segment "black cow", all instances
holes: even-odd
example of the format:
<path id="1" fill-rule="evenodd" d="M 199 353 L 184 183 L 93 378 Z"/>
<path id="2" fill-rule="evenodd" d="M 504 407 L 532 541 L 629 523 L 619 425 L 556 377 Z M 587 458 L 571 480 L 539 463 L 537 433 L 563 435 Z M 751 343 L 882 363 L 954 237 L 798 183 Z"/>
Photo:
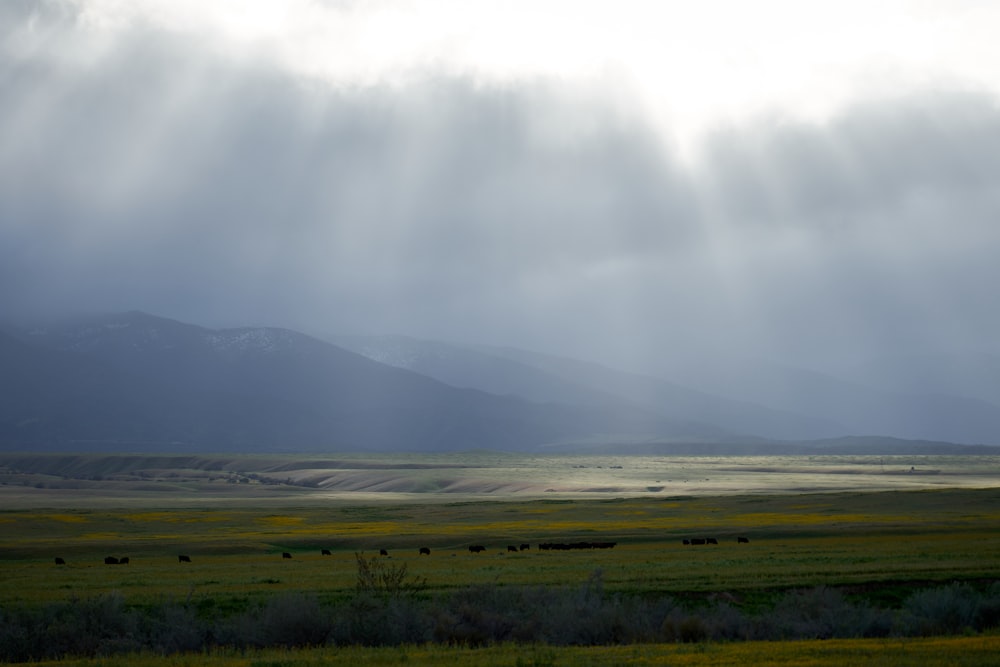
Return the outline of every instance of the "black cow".
<path id="1" fill-rule="evenodd" d="M 118 564 L 129 564 L 129 557 L 122 557 L 118 559 Z"/>
<path id="2" fill-rule="evenodd" d="M 326 556 L 332 555 L 330 550 L 328 549 L 322 549 L 321 551 L 321 555 Z"/>
<path id="3" fill-rule="evenodd" d="M 517 553 L 519 548 L 515 545 L 508 545 L 507 548 L 507 552 L 512 552 Z"/>
<path id="4" fill-rule="evenodd" d="M 691 543 L 692 542 L 688 539 L 683 539 L 682 541 L 683 545 L 690 545 Z"/>
<path id="5" fill-rule="evenodd" d="M 747 537 L 739 536 L 736 541 L 740 544 L 749 544 L 749 540 Z"/>
<path id="6" fill-rule="evenodd" d="M 716 538 L 707 538 L 706 541 L 707 544 L 716 545 L 718 545 L 718 542 Z"/>
<path id="7" fill-rule="evenodd" d="M 387 556 L 389 555 L 387 550 L 385 549 L 380 549 L 379 554 L 381 556 Z"/>
<path id="8" fill-rule="evenodd" d="M 109 565 L 114 565 L 119 564 L 119 562 L 118 558 L 111 556 L 109 556 L 104 558 L 104 564 Z"/>
<path id="9" fill-rule="evenodd" d="M 181 563 L 191 563 L 191 559 L 189 556 L 185 555 L 178 555 L 178 562 Z"/>
<path id="10" fill-rule="evenodd" d="M 523 544 L 520 544 L 519 549 L 521 551 L 530 550 L 530 544 L 525 543 L 521 543 Z"/>
<path id="11" fill-rule="evenodd" d="M 285 559 L 291 559 L 292 557 L 292 555 L 291 554 L 287 552 L 283 552 L 282 554 L 282 558 Z"/>
<path id="12" fill-rule="evenodd" d="M 691 545 L 705 545 L 707 541 L 703 538 L 692 538 L 690 541 Z"/>
<path id="13" fill-rule="evenodd" d="M 55 557 L 54 561 L 56 565 L 65 565 L 66 563 L 64 559 L 60 557 Z"/>
<path id="14" fill-rule="evenodd" d="M 472 545 L 467 548 L 472 553 L 479 553 L 485 551 L 487 547 L 480 545 Z"/>
<path id="15" fill-rule="evenodd" d="M 421 547 L 419 550 L 419 554 L 422 555 L 430 555 L 430 549 L 426 547 Z"/>

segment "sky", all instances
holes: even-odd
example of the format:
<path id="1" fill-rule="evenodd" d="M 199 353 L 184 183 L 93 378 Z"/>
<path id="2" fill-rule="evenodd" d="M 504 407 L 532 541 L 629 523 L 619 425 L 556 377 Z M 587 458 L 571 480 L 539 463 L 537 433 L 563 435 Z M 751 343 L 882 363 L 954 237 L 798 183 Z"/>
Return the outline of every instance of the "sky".
<path id="1" fill-rule="evenodd" d="M 1000 3 L 953 0 L 690 2 L 448 1 L 10 0 L 0 4 L 0 303 L 7 319 L 137 310 L 209 326 L 282 326 L 313 333 L 372 333 L 521 347 L 634 366 L 655 358 L 727 352 L 821 369 L 898 352 L 1000 351 L 1000 43 Z"/>

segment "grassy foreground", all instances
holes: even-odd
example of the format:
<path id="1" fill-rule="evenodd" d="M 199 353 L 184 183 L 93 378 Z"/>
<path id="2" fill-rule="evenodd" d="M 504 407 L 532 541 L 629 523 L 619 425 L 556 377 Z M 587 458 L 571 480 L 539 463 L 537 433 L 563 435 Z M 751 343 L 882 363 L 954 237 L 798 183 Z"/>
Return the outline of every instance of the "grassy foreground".
<path id="1" fill-rule="evenodd" d="M 729 496 L 406 503 L 315 500 L 274 505 L 258 502 L 171 506 L 167 500 L 152 508 L 146 495 L 141 508 L 94 506 L 0 510 L 0 642 L 10 656 L 112 655 L 47 664 L 152 665 L 474 664 L 479 665 L 698 664 L 996 664 L 1000 610 L 1000 493 L 995 489 L 941 489 L 937 490 Z M 361 595 L 357 554 L 412 582 L 403 595 L 386 589 Z M 614 541 L 611 549 L 539 550 L 539 542 Z M 717 545 L 683 545 L 684 539 L 716 537 Z M 104 565 L 108 555 L 129 557 L 129 565 Z M 487 550 L 473 555 L 467 547 L 482 544 Z"/>
<path id="2" fill-rule="evenodd" d="M 660 665 L 706 666 L 745 665 L 832 666 L 878 663 L 881 667 L 934 666 L 974 667 L 995 665 L 1000 651 L 1000 635 L 990 634 L 970 637 L 888 639 L 818 640 L 777 642 L 704 643 L 692 645 L 656 644 L 586 647 L 557 647 L 508 644 L 483 648 L 448 647 L 436 645 L 383 648 L 334 648 L 260 651 L 243 653 L 228 651 L 170 656 L 132 655 L 109 658 L 58 661 L 31 664 L 90 667 L 309 667 L 319 665 L 406 665 L 410 667 L 437 665 L 475 665 L 479 667 L 549 666 Z"/>
<path id="3" fill-rule="evenodd" d="M 946 582 L 1000 579 L 1000 491 L 987 489 L 696 498 L 484 502 L 407 505 L 389 503 L 360 506 L 344 502 L 273 508 L 259 505 L 147 510 L 0 510 L 0 605 L 26 605 L 119 592 L 131 603 L 171 600 L 239 607 L 277 593 L 309 592 L 330 600 L 352 595 L 356 582 L 356 551 L 373 555 L 386 548 L 392 563 L 407 566 L 409 574 L 424 581 L 427 594 L 480 585 L 577 586 L 600 568 L 606 592 L 628 594 L 726 593 L 740 599 L 790 587 L 891 585 L 895 582 Z M 542 541 L 573 542 L 581 540 L 615 540 L 615 549 L 540 551 L 536 546 Z M 716 536 L 717 546 L 683 546 L 684 538 Z M 107 555 L 130 557 L 128 566 L 105 566 Z M 486 545 L 486 552 L 472 555 L 467 546 Z M 191 563 L 178 563 L 180 553 L 191 557 Z M 429 557 L 417 554 L 423 545 L 431 550 Z M 737 544 L 738 536 L 747 536 L 750 544 Z M 67 565 L 53 565 L 59 556 Z"/>

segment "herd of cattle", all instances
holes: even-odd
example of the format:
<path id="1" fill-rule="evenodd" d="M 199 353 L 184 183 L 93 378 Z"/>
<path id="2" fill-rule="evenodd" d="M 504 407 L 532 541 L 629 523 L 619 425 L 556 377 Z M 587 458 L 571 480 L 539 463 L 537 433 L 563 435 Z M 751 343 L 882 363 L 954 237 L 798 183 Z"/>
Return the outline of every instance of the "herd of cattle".
<path id="1" fill-rule="evenodd" d="M 587 542 L 555 543 L 547 542 L 538 544 L 538 550 L 543 551 L 553 550 L 558 551 L 593 549 L 610 549 L 616 546 L 618 542 Z M 718 538 L 708 537 L 706 538 L 684 538 L 681 543 L 686 546 L 709 545 L 719 545 Z M 127 565 L 130 561 L 129 557 L 121 557 L 107 556 L 104 560 L 105 565 Z M 518 545 L 506 545 L 506 552 L 517 552 L 530 550 L 530 544 L 522 543 Z M 487 551 L 487 547 L 479 544 L 467 547 L 469 552 L 475 554 Z M 192 563 L 191 557 L 187 555 L 177 555 L 178 563 Z M 419 547 L 418 555 L 431 555 L 431 550 L 427 547 Z M 749 544 L 749 538 L 741 536 L 737 538 L 737 544 Z M 55 565 L 66 565 L 65 558 L 55 557 Z M 281 552 L 282 559 L 293 559 L 292 554 L 288 552 Z M 333 553 L 328 549 L 321 549 L 321 555 L 329 557 Z M 379 555 L 389 557 L 389 552 L 385 549 L 379 549 Z"/>
<path id="2" fill-rule="evenodd" d="M 719 545 L 717 538 L 707 537 L 709 538 L 700 538 L 682 539 L 682 545 Z M 749 538 L 741 536 L 737 538 L 737 544 L 749 544 Z"/>

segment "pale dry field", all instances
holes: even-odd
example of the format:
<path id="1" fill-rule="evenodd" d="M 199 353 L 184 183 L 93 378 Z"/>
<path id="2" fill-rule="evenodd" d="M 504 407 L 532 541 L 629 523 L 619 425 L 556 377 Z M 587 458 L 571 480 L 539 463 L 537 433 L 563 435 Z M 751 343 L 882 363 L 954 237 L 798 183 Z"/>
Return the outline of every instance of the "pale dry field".
<path id="1" fill-rule="evenodd" d="M 133 457 L 123 462 L 121 457 L 77 457 L 88 464 L 52 466 L 52 470 L 27 473 L 10 468 L 0 471 L 0 502 L 4 508 L 106 506 L 219 505 L 256 499 L 279 504 L 341 501 L 358 502 L 442 502 L 502 500 L 708 496 L 967 488 L 1000 488 L 1000 456 L 575 456 L 468 452 L 433 454 L 338 454 L 327 456 L 243 456 L 215 457 L 208 466 L 206 457 Z M 104 474 L 94 475 L 93 468 L 107 466 Z"/>

